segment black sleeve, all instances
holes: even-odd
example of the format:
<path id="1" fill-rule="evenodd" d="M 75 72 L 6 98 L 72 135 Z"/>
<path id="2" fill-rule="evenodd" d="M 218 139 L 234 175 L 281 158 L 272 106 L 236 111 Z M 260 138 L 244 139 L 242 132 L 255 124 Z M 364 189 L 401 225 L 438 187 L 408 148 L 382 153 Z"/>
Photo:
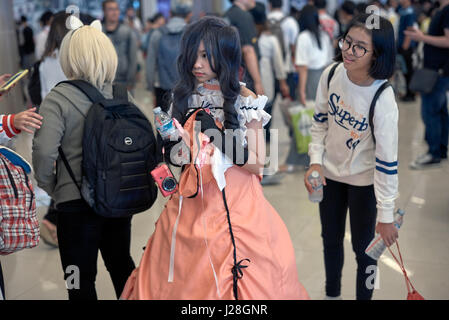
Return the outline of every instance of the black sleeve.
<path id="1" fill-rule="evenodd" d="M 174 146 L 176 149 L 174 150 L 178 150 L 181 148 L 186 148 L 186 145 L 182 142 L 182 138 L 181 137 L 176 141 L 168 141 L 162 140 L 162 139 L 159 133 L 157 135 L 158 155 L 160 155 L 160 158 L 158 158 L 158 163 L 163 162 L 168 163 L 174 166 L 178 167 L 182 167 L 183 163 L 175 161 L 175 159 L 171 159 L 170 155 Z M 162 153 L 162 146 L 164 149 L 164 153 Z"/>
<path id="2" fill-rule="evenodd" d="M 442 10 L 444 10 L 442 14 L 442 20 L 441 18 L 443 30 L 443 36 L 445 33 L 444 29 L 449 29 L 449 6 L 447 6 Z"/>
<path id="3" fill-rule="evenodd" d="M 257 40 L 257 33 L 253 18 L 251 14 L 245 11 L 242 16 L 237 19 L 231 20 L 231 24 L 235 26 L 239 33 L 241 45 L 242 47 L 246 45 L 255 45 Z"/>
<path id="4" fill-rule="evenodd" d="M 441 17 L 442 33 L 444 37 L 445 34 L 445 29 L 448 29 L 449 31 L 449 6 L 446 6 L 443 10 Z M 449 60 L 446 60 L 446 61 L 443 67 L 443 75 L 447 77 L 448 75 L 449 77 Z M 446 52 L 449 51 L 449 49 L 446 49 Z"/>
<path id="5" fill-rule="evenodd" d="M 34 52 L 35 47 L 33 33 L 32 29 L 29 27 L 28 27 L 24 29 L 23 34 L 24 34 L 25 46 L 27 50 L 26 54 L 27 53 L 31 53 Z"/>

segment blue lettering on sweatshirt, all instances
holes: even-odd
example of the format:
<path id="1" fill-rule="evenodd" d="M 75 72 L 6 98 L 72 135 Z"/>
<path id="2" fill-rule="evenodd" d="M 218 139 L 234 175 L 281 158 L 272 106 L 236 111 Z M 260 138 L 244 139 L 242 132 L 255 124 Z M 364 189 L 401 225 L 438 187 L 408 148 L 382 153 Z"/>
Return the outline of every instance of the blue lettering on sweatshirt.
<path id="1" fill-rule="evenodd" d="M 336 123 L 343 128 L 350 131 L 349 126 L 356 130 L 362 132 L 368 129 L 368 124 L 365 116 L 361 121 L 356 119 L 351 113 L 338 104 L 340 100 L 340 96 L 334 93 L 332 93 L 329 100 L 328 104 L 330 108 L 329 114 L 333 116 Z"/>

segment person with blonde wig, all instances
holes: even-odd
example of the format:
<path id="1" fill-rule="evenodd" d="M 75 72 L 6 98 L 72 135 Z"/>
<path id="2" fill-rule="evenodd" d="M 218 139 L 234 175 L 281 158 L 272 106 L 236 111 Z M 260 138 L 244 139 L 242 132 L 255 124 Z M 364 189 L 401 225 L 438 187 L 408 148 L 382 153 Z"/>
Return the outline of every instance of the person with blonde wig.
<path id="1" fill-rule="evenodd" d="M 54 199 L 59 212 L 57 222 L 59 248 L 63 270 L 67 284 L 69 299 L 97 299 L 95 284 L 98 250 L 100 250 L 107 269 L 110 274 L 117 297 L 121 293 L 128 277 L 135 267 L 134 263 L 130 254 L 131 218 L 122 218 L 110 219 L 97 215 L 82 198 L 78 189 L 70 176 L 58 154 L 58 147 L 61 147 L 72 169 L 79 186 L 81 182 L 82 142 L 85 120 L 92 103 L 84 93 L 69 83 L 61 83 L 52 89 L 41 104 L 40 113 L 45 119 L 41 130 L 35 135 L 33 143 L 33 161 L 38 185 L 42 188 Z M 101 23 L 97 21 L 86 27 L 77 19 L 72 16 L 68 22 L 72 30 L 64 37 L 60 51 L 60 59 L 62 70 L 69 80 L 83 80 L 95 86 L 107 100 L 113 97 L 113 83 L 117 68 L 117 54 L 111 41 L 101 30 Z M 53 169 L 56 161 L 56 175 Z"/>

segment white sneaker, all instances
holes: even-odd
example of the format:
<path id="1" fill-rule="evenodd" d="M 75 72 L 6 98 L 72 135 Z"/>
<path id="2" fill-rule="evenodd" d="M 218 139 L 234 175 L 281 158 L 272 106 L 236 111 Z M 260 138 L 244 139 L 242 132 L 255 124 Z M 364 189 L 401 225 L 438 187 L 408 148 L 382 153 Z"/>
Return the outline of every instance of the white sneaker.
<path id="1" fill-rule="evenodd" d="M 431 154 L 427 153 L 426 154 L 419 156 L 412 162 L 409 165 L 411 169 L 419 170 L 420 169 L 435 167 L 440 165 L 440 159 L 435 159 Z"/>

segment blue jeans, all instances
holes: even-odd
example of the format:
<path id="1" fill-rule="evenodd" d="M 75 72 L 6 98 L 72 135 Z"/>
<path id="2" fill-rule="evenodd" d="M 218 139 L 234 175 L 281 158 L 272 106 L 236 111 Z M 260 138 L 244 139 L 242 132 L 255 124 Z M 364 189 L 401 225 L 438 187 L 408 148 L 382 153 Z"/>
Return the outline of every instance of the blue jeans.
<path id="1" fill-rule="evenodd" d="M 440 77 L 431 92 L 427 94 L 422 94 L 421 98 L 422 100 L 421 114 L 425 127 L 425 139 L 429 147 L 429 152 L 433 158 L 438 159 L 443 157 L 447 157 L 448 140 L 449 132 L 449 122 L 446 91 L 449 90 L 449 77 Z"/>

